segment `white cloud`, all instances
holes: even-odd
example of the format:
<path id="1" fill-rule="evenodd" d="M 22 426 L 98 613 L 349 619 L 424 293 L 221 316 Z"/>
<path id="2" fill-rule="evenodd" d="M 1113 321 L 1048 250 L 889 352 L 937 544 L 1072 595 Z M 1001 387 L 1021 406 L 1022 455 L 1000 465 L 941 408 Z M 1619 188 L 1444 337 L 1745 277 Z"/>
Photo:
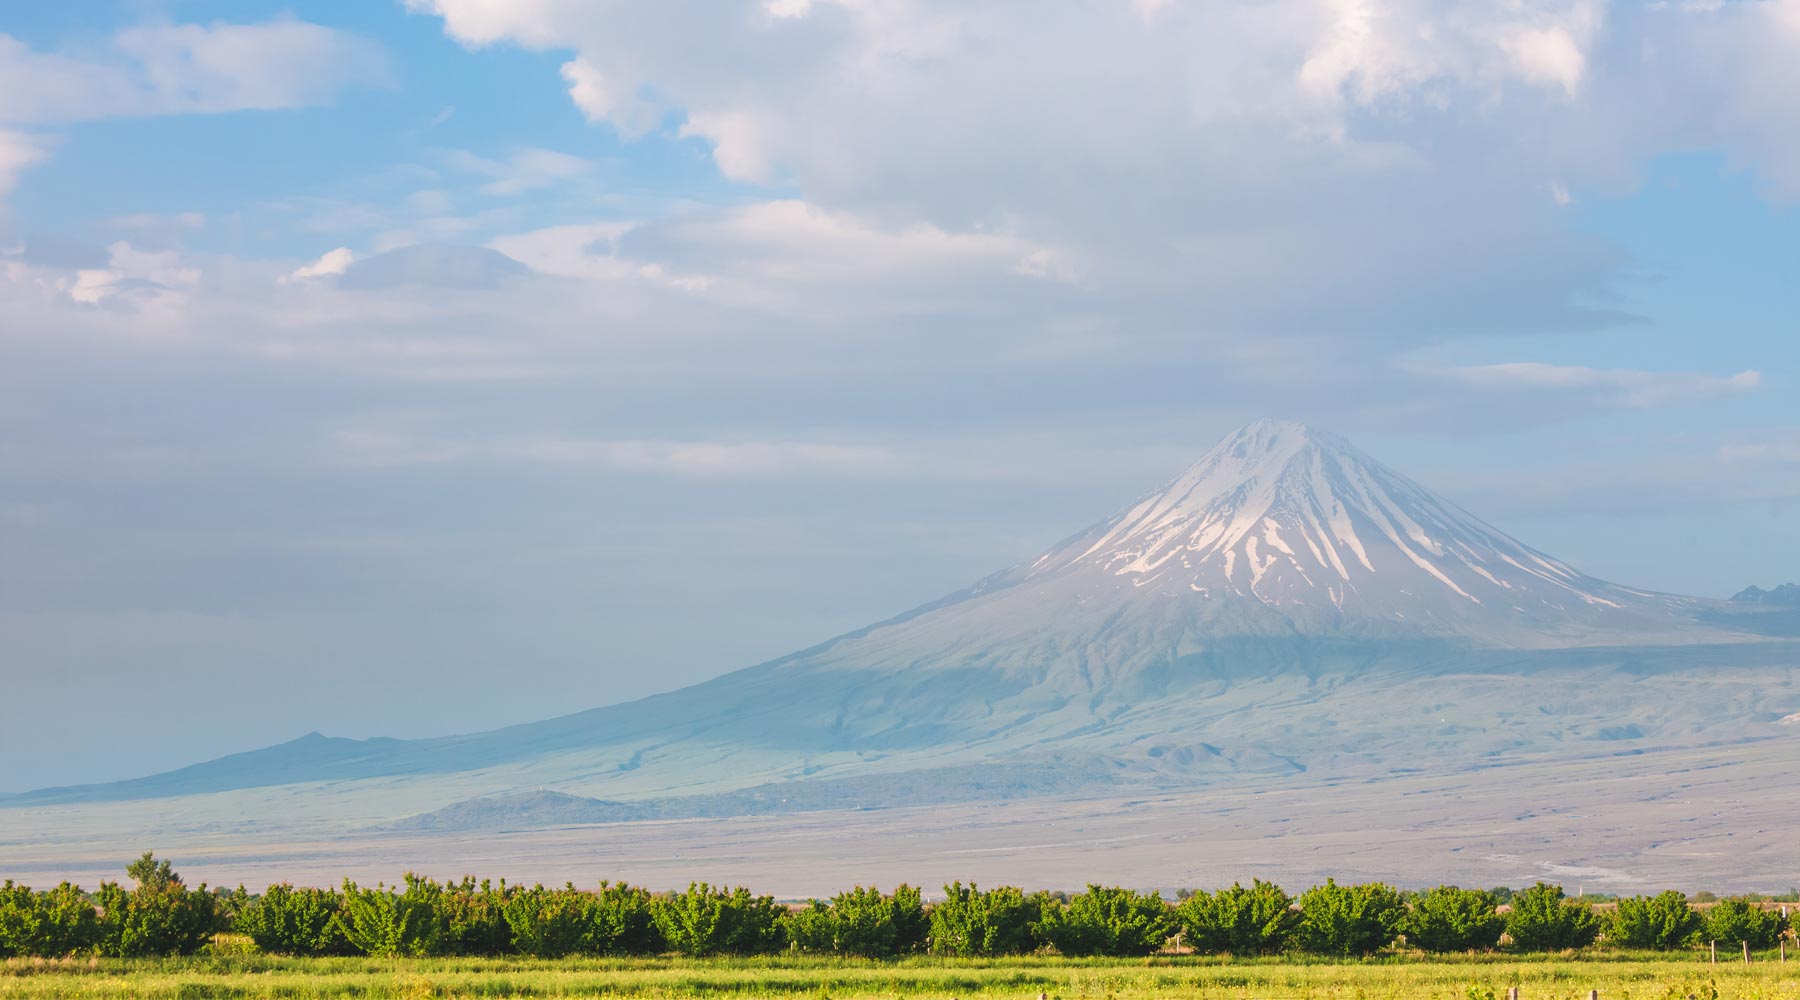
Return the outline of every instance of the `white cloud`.
<path id="1" fill-rule="evenodd" d="M 285 282 L 303 281 L 323 277 L 342 275 L 355 260 L 355 254 L 347 247 L 338 247 L 325 253 L 311 264 L 296 269 L 284 276 L 281 280 Z"/>
<path id="2" fill-rule="evenodd" d="M 205 228 L 208 219 L 204 213 L 190 211 L 166 215 L 154 213 L 137 213 L 115 217 L 110 220 L 110 224 L 121 229 L 166 231 L 171 230 L 197 230 Z"/>
<path id="3" fill-rule="evenodd" d="M 561 66 L 561 74 L 568 86 L 570 98 L 590 123 L 608 122 L 627 138 L 641 137 L 657 125 L 658 112 L 654 105 L 637 97 L 634 93 L 621 91 L 601 70 L 586 60 L 577 58 Z"/>
<path id="4" fill-rule="evenodd" d="M 721 174 L 731 180 L 761 184 L 772 180 L 772 164 L 764 142 L 766 124 L 758 121 L 755 115 L 748 111 L 696 112 L 689 114 L 679 131 L 681 136 L 703 138 L 711 144 L 713 158 Z"/>
<path id="5" fill-rule="evenodd" d="M 1588 396 L 1610 407 L 1646 408 L 1685 404 L 1752 392 L 1762 386 L 1762 374 L 1751 369 L 1727 377 L 1685 372 L 1657 372 L 1629 369 L 1598 369 L 1582 366 L 1521 362 L 1462 367 L 1450 370 L 1452 377 L 1475 386 Z"/>
<path id="6" fill-rule="evenodd" d="M 1784 138 L 1798 100 L 1790 59 L 1800 30 L 1793 0 L 1723 5 L 1631 4 L 1601 0 L 1529 0 L 1485 5 L 1426 0 L 1254 0 L 973 7 L 945 0 L 892 4 L 674 0 L 647 8 L 599 8 L 577 1 L 409 0 L 409 6 L 439 14 L 449 35 L 473 46 L 504 42 L 575 52 L 562 71 L 582 112 L 637 135 L 660 111 L 683 116 L 682 133 L 707 139 L 725 176 L 753 183 L 793 179 L 807 198 L 841 209 L 869 201 L 901 202 L 934 215 L 961 205 L 945 190 L 961 184 L 969 202 L 1012 213 L 1032 194 L 1036 211 L 1069 194 L 1057 181 L 1077 177 L 1095 184 L 1153 184 L 1186 171 L 1197 186 L 1226 175 L 1334 164 L 1424 161 L 1448 171 L 1501 156 L 1533 186 L 1559 175 L 1571 188 L 1628 177 L 1630 161 L 1666 150 L 1718 144 L 1800 191 L 1800 141 Z M 1533 143 L 1515 141 L 1528 125 Z"/>
<path id="7" fill-rule="evenodd" d="M 0 129 L 0 204 L 11 193 L 21 174 L 47 157 L 51 140 L 46 137 L 29 133 Z"/>
<path id="8" fill-rule="evenodd" d="M 332 437 L 328 459 L 353 465 L 383 467 L 458 464 L 520 464 L 558 466 L 585 466 L 703 476 L 825 475 L 838 476 L 892 475 L 903 467 L 903 460 L 889 448 L 880 445 L 788 440 L 739 441 L 619 439 L 542 435 L 472 435 L 446 432 L 417 417 L 379 419 L 339 429 Z"/>
<path id="9" fill-rule="evenodd" d="M 348 85 L 386 80 L 385 56 L 372 44 L 343 32 L 287 17 L 259 24 L 148 24 L 119 31 L 99 50 L 38 52 L 11 36 L 0 35 L 0 121 L 18 124 L 61 124 L 109 117 L 283 109 L 329 104 Z"/>
<path id="10" fill-rule="evenodd" d="M 580 157 L 548 149 L 528 147 L 514 152 L 503 160 L 484 158 L 466 150 L 452 150 L 445 154 L 445 161 L 455 169 L 487 178 L 482 190 L 488 194 L 510 196 L 556 186 L 590 174 L 594 167 L 592 162 Z"/>

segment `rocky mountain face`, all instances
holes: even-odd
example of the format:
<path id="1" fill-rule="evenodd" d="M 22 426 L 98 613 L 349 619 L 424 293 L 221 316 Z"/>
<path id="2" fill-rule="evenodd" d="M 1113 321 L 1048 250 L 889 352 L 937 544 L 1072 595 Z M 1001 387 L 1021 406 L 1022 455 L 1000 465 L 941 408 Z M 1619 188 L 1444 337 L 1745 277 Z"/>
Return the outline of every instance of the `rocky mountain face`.
<path id="1" fill-rule="evenodd" d="M 1800 646 L 1761 607 L 1652 593 L 1602 581 L 1517 541 L 1327 432 L 1266 420 L 1234 432 L 1167 484 L 1037 557 L 924 607 L 782 658 L 669 694 L 493 732 L 413 741 L 309 738 L 127 783 L 31 793 L 12 805 L 206 796 L 290 788 L 333 816 L 437 830 L 468 824 L 669 816 L 999 799 L 1101 788 L 1186 788 L 1297 775 L 1361 776 L 1485 767 L 1502 760 L 1575 758 L 1793 733 L 1780 722 L 1800 711 Z"/>

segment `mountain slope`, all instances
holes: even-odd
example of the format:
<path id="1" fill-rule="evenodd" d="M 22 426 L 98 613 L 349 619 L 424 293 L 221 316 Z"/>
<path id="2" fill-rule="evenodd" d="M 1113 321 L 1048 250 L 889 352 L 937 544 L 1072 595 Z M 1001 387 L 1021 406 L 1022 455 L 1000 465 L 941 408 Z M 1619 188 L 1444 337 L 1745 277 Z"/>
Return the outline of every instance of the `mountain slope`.
<path id="1" fill-rule="evenodd" d="M 1800 646 L 1747 625 L 1743 606 L 1639 591 L 1598 580 L 1505 535 L 1336 438 L 1297 424 L 1262 421 L 1229 436 L 1168 484 L 1033 560 L 924 607 L 789 656 L 666 695 L 485 733 L 418 741 L 305 739 L 132 782 L 30 793 L 6 804 L 29 805 L 193 796 L 287 785 L 343 802 L 342 814 L 373 821 L 437 810 L 460 801 L 537 787 L 644 808 L 656 815 L 710 814 L 668 799 L 709 795 L 707 811 L 745 790 L 794 783 L 796 800 L 835 801 L 821 783 L 853 781 L 861 803 L 871 775 L 950 775 L 989 765 L 1066 776 L 1055 785 L 1174 787 L 1299 773 L 1383 773 L 1429 760 L 1441 767 L 1479 766 L 1499 755 L 1574 756 L 1741 738 L 1800 710 L 1794 678 Z M 897 802 L 945 792 L 911 780 L 888 789 Z M 491 801 L 446 815 L 486 815 Z"/>

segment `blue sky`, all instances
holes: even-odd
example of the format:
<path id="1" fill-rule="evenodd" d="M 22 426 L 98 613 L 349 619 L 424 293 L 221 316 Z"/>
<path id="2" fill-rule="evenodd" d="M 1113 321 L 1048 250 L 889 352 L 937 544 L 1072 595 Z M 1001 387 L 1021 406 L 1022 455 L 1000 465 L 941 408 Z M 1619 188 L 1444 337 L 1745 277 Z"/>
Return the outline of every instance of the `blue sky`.
<path id="1" fill-rule="evenodd" d="M 411 736 L 483 728 L 646 695 L 787 652 L 941 595 L 1040 550 L 1161 482 L 1230 429 L 1265 415 L 1329 426 L 1527 542 L 1620 583 L 1712 596 L 1799 577 L 1800 317 L 1800 2 L 1642 5 L 1540 0 L 1479 11 L 1426 0 L 1209 3 L 1135 0 L 1038 7 L 840 0 L 671 2 L 133 3 L 14 4 L 0 14 L 0 616 L 10 698 L 33 709 L 0 734 L 0 790 L 126 776 L 306 733 Z M 64 738 L 71 712 L 97 733 L 160 717 L 202 720 L 153 745 Z"/>

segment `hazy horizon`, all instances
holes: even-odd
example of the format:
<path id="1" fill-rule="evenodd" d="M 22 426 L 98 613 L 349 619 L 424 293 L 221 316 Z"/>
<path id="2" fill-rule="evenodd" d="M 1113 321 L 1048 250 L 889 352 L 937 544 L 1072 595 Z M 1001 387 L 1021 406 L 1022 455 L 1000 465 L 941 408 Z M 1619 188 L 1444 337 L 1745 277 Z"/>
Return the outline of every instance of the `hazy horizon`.
<path id="1" fill-rule="evenodd" d="M 1269 416 L 1327 428 L 1512 536 L 1606 581 L 1709 598 L 1800 579 L 1800 280 L 1799 6 L 1792 2 L 1642 6 L 1566 0 L 1472 12 L 1421 2 L 1359 20 L 1353 5 L 1123 1 L 1047 9 L 794 0 L 643 7 L 435 0 L 367 4 L 100 0 L 0 12 L 0 639 L 10 712 L 0 735 L 0 792 L 134 777 L 304 735 L 425 737 L 492 729 L 671 690 L 788 653 L 927 602 L 1037 554 L 1168 480 L 1235 427 Z"/>

